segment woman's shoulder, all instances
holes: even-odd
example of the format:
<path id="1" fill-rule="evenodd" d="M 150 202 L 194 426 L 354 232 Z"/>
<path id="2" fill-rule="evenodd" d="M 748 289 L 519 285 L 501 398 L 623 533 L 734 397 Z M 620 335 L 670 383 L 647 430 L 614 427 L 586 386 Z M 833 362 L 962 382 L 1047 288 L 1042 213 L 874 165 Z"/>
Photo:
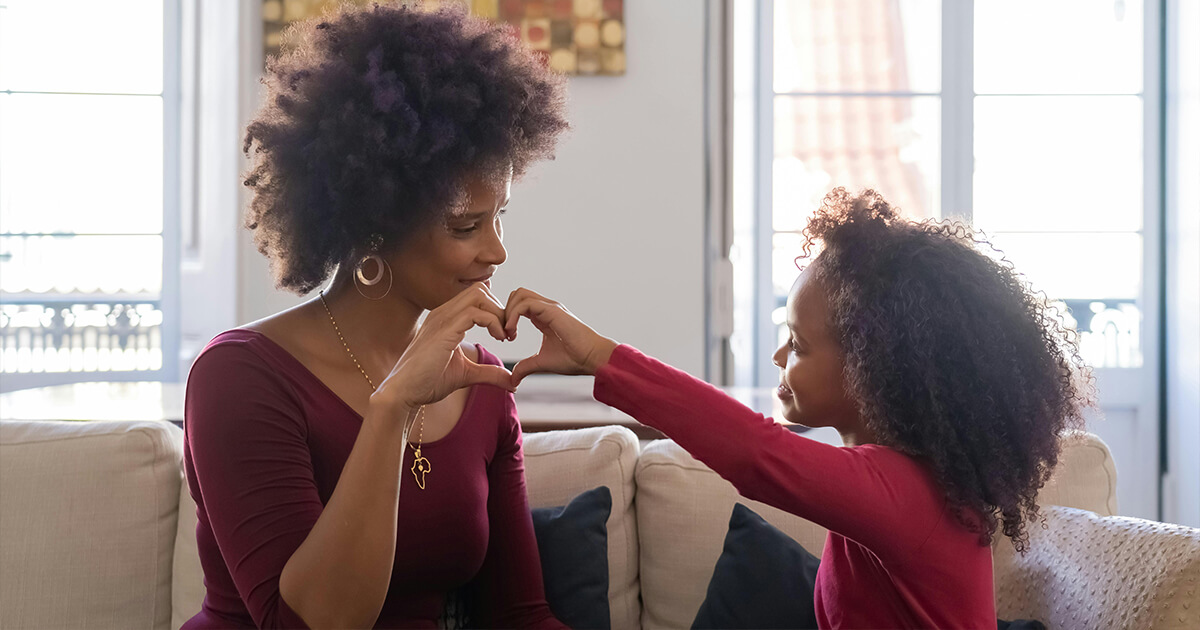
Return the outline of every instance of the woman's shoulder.
<path id="1" fill-rule="evenodd" d="M 464 341 L 460 346 L 468 359 L 480 364 L 503 365 L 503 362 L 496 356 L 487 350 L 483 345 Z"/>
<path id="2" fill-rule="evenodd" d="M 191 367 L 188 378 L 188 389 L 209 387 L 214 385 L 223 389 L 255 389 L 269 383 L 277 388 L 290 389 L 292 381 L 297 380 L 298 366 L 294 357 L 270 337 L 258 330 L 240 327 L 224 331 L 213 337 L 197 356 Z"/>

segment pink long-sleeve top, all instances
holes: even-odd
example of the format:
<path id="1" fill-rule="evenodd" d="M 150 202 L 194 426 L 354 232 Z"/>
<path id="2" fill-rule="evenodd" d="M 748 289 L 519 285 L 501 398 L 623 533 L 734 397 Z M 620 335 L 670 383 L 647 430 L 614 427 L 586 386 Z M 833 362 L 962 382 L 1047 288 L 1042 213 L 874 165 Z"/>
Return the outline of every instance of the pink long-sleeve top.
<path id="1" fill-rule="evenodd" d="M 198 509 L 197 542 L 207 590 L 202 610 L 183 628 L 304 628 L 305 624 L 280 596 L 279 581 L 284 565 L 308 535 L 331 496 L 361 428 L 362 418 L 285 350 L 260 333 L 238 328 L 215 337 L 197 359 L 189 375 L 185 406 L 185 467 L 189 489 Z M 376 628 L 435 628 L 448 592 L 469 584 L 473 623 L 483 627 L 563 628 L 547 605 L 525 486 L 521 434 L 512 394 L 494 386 L 474 385 L 458 423 L 445 438 L 422 445 L 432 468 L 421 491 L 410 473 L 413 449 L 405 448 L 394 570 Z M 497 358 L 479 347 L 480 362 L 500 365 Z"/>
<path id="2" fill-rule="evenodd" d="M 766 503 L 829 529 L 819 568 L 814 599 L 820 628 L 996 628 L 991 550 L 957 520 L 939 484 L 923 464 L 890 448 L 874 445 L 836 447 L 804 438 L 747 407 L 708 384 L 622 344 L 596 375 L 593 397 L 664 433 L 731 483 L 745 497 Z"/>

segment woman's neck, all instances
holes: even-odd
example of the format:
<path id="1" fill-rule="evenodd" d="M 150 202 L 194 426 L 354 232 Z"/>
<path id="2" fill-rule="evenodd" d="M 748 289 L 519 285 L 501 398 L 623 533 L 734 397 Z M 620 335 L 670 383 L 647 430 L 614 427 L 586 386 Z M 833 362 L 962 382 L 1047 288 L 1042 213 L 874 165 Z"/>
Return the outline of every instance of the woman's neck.
<path id="1" fill-rule="evenodd" d="M 389 371 L 410 344 L 416 333 L 423 309 L 403 297 L 394 285 L 384 298 L 376 300 L 365 298 L 354 285 L 353 271 L 339 270 L 324 293 L 325 299 L 345 342 L 364 365 L 386 366 Z"/>

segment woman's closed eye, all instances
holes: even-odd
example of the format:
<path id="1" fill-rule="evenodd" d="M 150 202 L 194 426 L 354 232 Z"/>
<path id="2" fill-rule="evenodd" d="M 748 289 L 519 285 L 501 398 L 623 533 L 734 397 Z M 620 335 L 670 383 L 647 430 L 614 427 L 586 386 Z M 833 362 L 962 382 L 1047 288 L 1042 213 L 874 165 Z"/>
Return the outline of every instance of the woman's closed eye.
<path id="1" fill-rule="evenodd" d="M 480 219 L 468 224 L 453 226 L 449 226 L 449 230 L 453 235 L 460 236 L 467 236 L 476 232 L 483 226 L 485 219 Z M 500 217 L 506 213 L 506 209 L 501 209 L 495 216 L 495 220 L 498 221 Z"/>

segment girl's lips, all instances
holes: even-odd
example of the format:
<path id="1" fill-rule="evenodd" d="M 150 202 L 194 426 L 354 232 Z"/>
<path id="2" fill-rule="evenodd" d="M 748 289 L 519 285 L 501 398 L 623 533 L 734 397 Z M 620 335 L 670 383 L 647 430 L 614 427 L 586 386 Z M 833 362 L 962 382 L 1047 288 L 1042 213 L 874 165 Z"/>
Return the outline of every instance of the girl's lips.
<path id="1" fill-rule="evenodd" d="M 781 399 L 789 399 L 793 397 L 792 391 L 786 386 L 781 384 L 777 389 L 777 396 Z"/>

